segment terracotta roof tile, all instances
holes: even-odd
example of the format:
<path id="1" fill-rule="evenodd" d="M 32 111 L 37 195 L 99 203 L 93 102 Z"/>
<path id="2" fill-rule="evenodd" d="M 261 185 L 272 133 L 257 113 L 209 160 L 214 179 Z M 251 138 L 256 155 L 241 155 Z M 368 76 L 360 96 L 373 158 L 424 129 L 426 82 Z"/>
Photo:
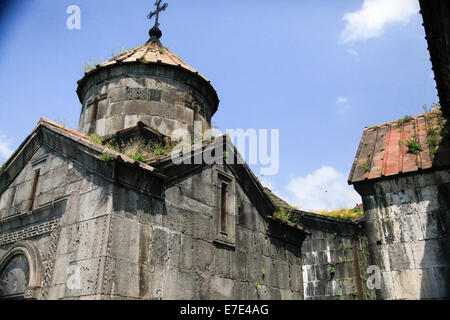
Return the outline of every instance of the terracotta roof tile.
<path id="1" fill-rule="evenodd" d="M 138 61 L 142 61 L 145 63 L 159 63 L 180 67 L 198 75 L 205 80 L 209 82 L 209 80 L 200 74 L 193 68 L 168 49 L 162 46 L 161 43 L 154 41 L 148 41 L 147 43 L 134 49 L 130 50 L 112 58 L 100 64 L 95 68 L 88 70 L 85 74 L 89 74 L 97 69 L 120 63 L 130 63 Z"/>
<path id="2" fill-rule="evenodd" d="M 365 129 L 358 149 L 348 181 L 350 184 L 363 181 L 405 173 L 414 172 L 420 169 L 427 169 L 450 166 L 450 149 L 448 143 L 441 143 L 438 147 L 430 146 L 428 142 L 430 129 L 435 127 L 437 132 L 441 129 L 444 119 L 439 111 L 431 112 L 382 124 L 374 127 L 369 127 Z M 408 147 L 408 142 L 415 141 L 419 147 L 415 152 Z M 432 154 L 434 148 L 436 152 Z"/>

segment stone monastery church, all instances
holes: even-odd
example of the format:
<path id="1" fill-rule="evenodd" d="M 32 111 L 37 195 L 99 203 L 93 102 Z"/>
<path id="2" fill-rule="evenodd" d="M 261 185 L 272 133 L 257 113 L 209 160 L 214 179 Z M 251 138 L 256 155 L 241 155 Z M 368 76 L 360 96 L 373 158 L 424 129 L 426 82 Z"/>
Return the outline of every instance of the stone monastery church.
<path id="1" fill-rule="evenodd" d="M 297 210 L 262 186 L 226 135 L 212 137 L 175 152 L 170 138 L 179 128 L 194 134 L 196 121 L 200 121 L 207 130 L 211 125 L 211 119 L 218 109 L 219 98 L 211 82 L 162 45 L 158 19 L 158 12 L 165 9 L 160 0 L 156 2 L 156 24 L 150 31 L 150 38 L 144 45 L 123 53 L 87 71 L 78 84 L 77 93 L 82 106 L 78 132 L 43 118 L 0 170 L 0 299 L 274 299 L 278 300 L 329 299 L 449 299 L 449 241 L 448 237 L 450 200 L 449 148 L 443 144 L 425 148 L 413 155 L 399 145 L 400 138 L 412 136 L 413 130 L 424 142 L 429 134 L 427 124 L 439 125 L 442 116 L 435 112 L 374 127 L 365 129 L 349 180 L 363 198 L 365 218 L 349 221 Z M 175 153 L 186 161 L 213 149 L 225 151 L 211 154 L 217 161 L 211 164 L 185 161 L 177 165 L 172 160 Z M 369 268 L 376 265 L 380 276 L 371 282 Z M 284 219 L 275 213 L 281 211 L 290 213 L 290 219 Z M 434 8 L 427 11 L 433 18 L 426 21 L 436 21 Z"/>

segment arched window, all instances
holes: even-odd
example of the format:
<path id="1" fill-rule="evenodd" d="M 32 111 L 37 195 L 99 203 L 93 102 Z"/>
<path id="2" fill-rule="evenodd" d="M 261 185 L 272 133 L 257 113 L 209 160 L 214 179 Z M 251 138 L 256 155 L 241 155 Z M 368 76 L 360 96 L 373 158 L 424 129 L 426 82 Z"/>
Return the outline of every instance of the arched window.
<path id="1" fill-rule="evenodd" d="M 37 298 L 39 293 L 39 288 L 41 287 L 42 265 L 41 257 L 36 245 L 31 241 L 19 241 L 10 248 L 0 260 L 0 299 L 14 299 Z"/>
<path id="2" fill-rule="evenodd" d="M 28 287 L 29 281 L 30 272 L 29 265 L 28 261 L 25 255 L 21 254 L 17 254 L 8 261 L 5 266 L 1 271 L 0 276 L 0 298 L 5 299 L 18 299 L 23 298 Z"/>

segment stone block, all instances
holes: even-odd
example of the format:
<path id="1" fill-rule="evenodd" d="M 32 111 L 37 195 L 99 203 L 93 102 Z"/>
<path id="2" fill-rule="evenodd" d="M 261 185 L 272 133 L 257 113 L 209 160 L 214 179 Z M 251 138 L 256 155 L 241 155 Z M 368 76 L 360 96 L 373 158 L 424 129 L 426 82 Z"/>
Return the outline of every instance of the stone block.
<path id="1" fill-rule="evenodd" d="M 303 283 L 302 270 L 302 266 L 299 264 L 291 264 L 289 265 L 290 283 L 290 289 L 294 291 L 303 291 Z"/>
<path id="2" fill-rule="evenodd" d="M 325 295 L 327 296 L 331 296 L 342 295 L 342 288 L 339 284 L 337 280 L 330 280 L 332 281 L 327 281 L 325 287 Z M 322 282 L 322 286 L 323 284 L 325 282 Z"/>
<path id="3" fill-rule="evenodd" d="M 142 100 L 130 100 L 132 101 L 127 101 L 125 108 L 125 113 L 128 115 L 134 115 L 149 114 L 150 112 L 150 101 Z"/>
<path id="4" fill-rule="evenodd" d="M 63 299 L 64 297 L 65 289 L 66 285 L 64 284 L 58 284 L 60 285 L 55 285 L 49 288 L 48 295 L 48 299 L 51 300 L 56 300 Z"/>
<path id="5" fill-rule="evenodd" d="M 317 240 L 312 240 L 312 250 L 315 251 L 319 251 L 326 250 L 327 248 L 327 240 L 325 239 L 315 239 Z"/>
<path id="6" fill-rule="evenodd" d="M 412 269 L 414 265 L 413 254 L 411 249 L 411 245 L 408 243 L 397 243 L 388 245 L 388 249 L 390 261 L 390 265 L 392 270 L 405 270 Z"/>
<path id="7" fill-rule="evenodd" d="M 234 283 L 234 281 L 230 279 L 223 278 L 215 276 L 211 276 L 210 286 L 210 290 L 211 294 L 210 299 L 215 300 L 229 300 L 233 299 Z"/>
<path id="8" fill-rule="evenodd" d="M 422 269 L 422 280 L 420 290 L 420 299 L 449 299 L 450 295 L 450 283 L 449 279 L 450 275 L 449 269 L 447 266 L 442 268 L 436 268 Z"/>
<path id="9" fill-rule="evenodd" d="M 163 266 L 166 264 L 168 257 L 168 235 L 166 231 L 162 229 L 153 229 L 151 235 L 150 258 L 150 265 L 156 265 Z"/>
<path id="10" fill-rule="evenodd" d="M 214 274 L 218 275 L 219 276 L 226 277 L 230 278 L 231 276 L 232 267 L 231 260 L 231 256 L 232 252 L 229 249 L 219 245 L 220 246 L 216 246 L 215 252 L 214 263 Z"/>
<path id="11" fill-rule="evenodd" d="M 213 221 L 210 217 L 206 216 L 204 216 L 198 213 L 199 214 L 194 214 L 194 222 L 195 236 L 201 239 L 208 240 L 212 240 L 213 238 L 213 233 L 215 229 L 214 224 L 213 226 Z"/>
<path id="12" fill-rule="evenodd" d="M 195 241 L 192 237 L 186 236 L 182 236 L 182 253 L 183 251 L 182 258 L 182 264 L 181 264 L 183 269 L 192 270 L 193 268 L 194 257 L 195 247 Z"/>
<path id="13" fill-rule="evenodd" d="M 136 126 L 138 122 L 138 116 L 136 115 L 125 115 L 124 119 L 124 129 L 131 128 Z"/>
<path id="14" fill-rule="evenodd" d="M 401 242 L 410 242 L 423 240 L 424 236 L 423 237 L 423 232 L 420 226 L 418 215 L 414 214 L 410 215 L 399 217 L 396 221 L 401 231 L 401 239 L 400 237 Z"/>
<path id="15" fill-rule="evenodd" d="M 106 125 L 107 127 L 106 119 L 102 118 L 104 119 L 99 119 L 95 121 L 95 132 L 100 136 L 105 136 L 106 134 Z"/>
<path id="16" fill-rule="evenodd" d="M 38 185 L 36 190 L 36 194 L 42 194 L 54 189 L 60 187 L 64 185 L 67 171 L 67 166 L 62 165 L 46 173 L 45 175 L 40 177 Z"/>
<path id="17" fill-rule="evenodd" d="M 133 218 L 137 216 L 138 206 L 138 197 L 135 191 L 121 187 L 115 186 L 113 192 L 113 207 L 116 214 L 124 216 L 129 218 Z"/>
<path id="18" fill-rule="evenodd" d="M 126 96 L 127 88 L 125 87 L 114 87 L 116 88 L 111 88 L 108 93 L 108 97 L 112 103 L 119 101 L 121 101 L 126 100 Z"/>
<path id="19" fill-rule="evenodd" d="M 248 265 L 247 258 L 247 253 L 243 251 L 241 251 L 235 250 L 231 256 L 232 266 L 232 278 L 238 280 L 245 281 L 248 279 L 247 274 Z"/>
<path id="20" fill-rule="evenodd" d="M 295 298 L 293 298 L 294 296 L 292 291 L 291 290 L 287 290 L 281 289 L 280 291 L 279 289 L 280 295 L 280 300 L 292 300 Z"/>
<path id="21" fill-rule="evenodd" d="M 109 99 L 103 99 L 98 102 L 97 117 L 95 118 L 100 119 L 107 117 L 108 115 L 109 117 Z"/>
<path id="22" fill-rule="evenodd" d="M 106 135 L 115 134 L 116 132 L 121 130 L 124 129 L 124 125 L 125 117 L 122 115 L 118 115 L 120 116 L 112 116 L 108 118 L 107 119 L 107 124 L 105 128 L 105 133 Z"/>
<path id="23" fill-rule="evenodd" d="M 379 245 L 375 244 L 373 245 L 369 245 L 370 251 L 370 253 L 374 260 L 375 265 L 379 266 L 381 270 L 391 270 L 389 254 L 387 245 Z"/>
<path id="24" fill-rule="evenodd" d="M 141 228 L 136 220 L 132 220 L 124 218 L 119 216 L 115 216 L 112 223 L 112 235 L 110 247 L 110 255 L 115 258 L 128 260 L 134 263 L 138 263 L 139 259 L 139 251 L 141 232 L 146 235 L 148 240 L 149 234 L 147 228 Z M 148 242 L 147 245 L 148 248 Z"/>
<path id="25" fill-rule="evenodd" d="M 182 243 L 181 234 L 173 232 L 169 232 L 168 235 L 167 246 L 168 254 L 167 252 L 168 258 L 167 266 L 173 269 L 177 269 L 181 263 L 182 259 Z"/>
<path id="26" fill-rule="evenodd" d="M 324 264 L 320 265 L 316 265 L 314 269 L 315 269 L 315 277 L 307 280 L 326 280 L 330 278 L 330 266 L 327 264 Z"/>
<path id="27" fill-rule="evenodd" d="M 249 300 L 249 284 L 248 284 L 245 282 L 235 281 L 233 287 L 233 299 L 236 300 Z"/>
<path id="28" fill-rule="evenodd" d="M 69 272 L 68 268 L 70 264 L 70 254 L 63 254 L 56 257 L 53 270 L 54 270 L 52 278 L 52 286 L 61 285 L 64 287 L 66 284 L 68 273 Z M 64 289 L 63 292 L 61 293 L 64 293 Z"/>
<path id="29" fill-rule="evenodd" d="M 261 283 L 262 277 L 262 271 L 263 267 L 262 260 L 262 256 L 257 254 L 251 253 L 252 254 L 248 254 L 248 279 L 253 282 L 260 281 Z"/>
<path id="30" fill-rule="evenodd" d="M 111 269 L 112 275 L 106 275 L 107 277 L 111 276 L 111 287 L 110 292 L 113 295 L 118 295 L 122 297 L 127 297 L 135 299 L 139 297 L 140 293 L 139 275 L 139 268 L 137 264 L 132 263 L 128 260 L 116 259 L 112 258 L 113 263 L 110 267 Z M 106 293 L 109 293 L 107 290 Z M 143 295 L 143 292 L 140 294 Z"/>
<path id="31" fill-rule="evenodd" d="M 422 278 L 422 273 L 420 269 L 414 269 L 410 270 L 393 271 L 392 274 L 395 295 L 395 299 L 420 299 L 420 293 Z"/>
<path id="32" fill-rule="evenodd" d="M 176 120 L 167 119 L 163 119 L 164 126 L 163 127 L 163 133 L 170 136 L 172 132 L 173 132 L 176 127 Z"/>
<path id="33" fill-rule="evenodd" d="M 442 247 L 440 241 L 432 239 L 433 240 L 419 241 L 411 244 L 412 251 L 416 268 L 430 268 L 443 267 L 447 266 L 445 255 L 445 248 Z"/>
<path id="34" fill-rule="evenodd" d="M 199 292 L 197 279 L 195 275 L 190 273 L 174 270 L 167 270 L 164 280 L 162 292 L 163 292 L 162 298 L 168 300 L 178 300 L 182 299 L 191 300 L 199 299 Z"/>
<path id="35" fill-rule="evenodd" d="M 212 244 L 204 241 L 199 240 L 197 241 L 196 242 L 195 263 L 196 268 L 200 269 L 201 270 L 207 270 L 212 271 L 212 265 L 214 257 L 214 248 Z"/>
<path id="36" fill-rule="evenodd" d="M 379 228 L 379 220 L 372 220 L 370 221 L 366 221 L 366 227 L 369 244 L 375 244 L 378 242 L 376 241 L 381 241 L 380 233 Z"/>
<path id="37" fill-rule="evenodd" d="M 422 230 L 423 234 L 423 239 L 435 239 L 440 238 L 445 236 L 446 229 L 445 224 L 442 220 L 439 211 L 429 211 L 426 213 L 418 215 L 418 221 Z"/>

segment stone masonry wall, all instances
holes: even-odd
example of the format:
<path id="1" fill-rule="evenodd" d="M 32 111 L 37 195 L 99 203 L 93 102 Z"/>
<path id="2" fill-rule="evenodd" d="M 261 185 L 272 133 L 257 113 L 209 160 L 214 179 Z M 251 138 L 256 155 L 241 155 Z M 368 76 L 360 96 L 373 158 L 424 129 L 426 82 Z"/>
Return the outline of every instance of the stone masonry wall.
<path id="1" fill-rule="evenodd" d="M 374 293 L 367 289 L 365 281 L 368 258 L 367 240 L 362 225 L 331 218 L 310 213 L 303 213 L 300 219 L 301 225 L 312 234 L 305 239 L 302 247 L 304 292 L 305 300 L 339 300 L 374 299 Z"/>
<path id="2" fill-rule="evenodd" d="M 189 75 L 185 72 L 167 67 L 142 64 L 127 64 L 102 71 L 88 79 L 84 89 L 83 104 L 78 130 L 83 133 L 96 133 L 101 136 L 110 136 L 120 130 L 135 126 L 141 121 L 162 133 L 169 135 L 177 128 L 188 129 L 192 134 L 194 120 L 202 121 L 210 125 L 215 109 L 212 89 L 207 90 L 206 85 L 194 80 L 195 75 Z"/>
<path id="3" fill-rule="evenodd" d="M 164 205 L 142 194 L 138 194 L 119 187 L 114 188 L 114 215 L 110 255 L 112 260 L 109 275 L 110 298 L 159 299 L 303 299 L 302 271 L 300 252 L 301 237 L 296 230 L 294 235 L 289 234 L 290 230 L 285 231 L 285 239 L 282 234 L 269 235 L 270 222 L 266 221 L 263 213 L 258 212 L 237 181 L 230 183 L 230 192 L 227 197 L 235 200 L 228 209 L 229 227 L 227 237 L 223 238 L 217 234 L 220 211 L 218 203 L 221 193 L 217 173 L 218 168 L 233 179 L 232 173 L 224 167 L 217 165 L 213 167 L 207 167 L 171 182 L 166 188 Z"/>
<path id="4" fill-rule="evenodd" d="M 436 299 L 449 298 L 450 289 L 449 264 L 450 247 L 448 234 L 450 217 L 450 174 L 448 170 L 443 170 L 432 173 L 423 173 L 381 180 L 370 185 L 354 186 L 362 194 L 366 216 L 370 253 L 374 264 L 379 266 L 382 271 L 382 278 L 381 289 L 376 291 L 379 299 Z"/>
<path id="5" fill-rule="evenodd" d="M 16 242 L 20 240 L 32 240 L 39 249 L 43 261 L 42 289 L 36 299 L 68 299 L 83 296 L 95 296 L 103 258 L 102 254 L 104 239 L 103 227 L 108 221 L 108 215 L 112 207 L 111 189 L 99 178 L 61 155 L 43 146 L 37 151 L 29 162 L 8 187 L 0 196 L 0 261 L 5 252 Z M 66 283 L 71 274 L 69 267 L 79 266 L 81 273 L 81 288 L 77 290 L 68 290 Z M 39 168 L 40 175 L 32 211 L 23 211 L 28 202 L 34 178 L 34 171 Z"/>

